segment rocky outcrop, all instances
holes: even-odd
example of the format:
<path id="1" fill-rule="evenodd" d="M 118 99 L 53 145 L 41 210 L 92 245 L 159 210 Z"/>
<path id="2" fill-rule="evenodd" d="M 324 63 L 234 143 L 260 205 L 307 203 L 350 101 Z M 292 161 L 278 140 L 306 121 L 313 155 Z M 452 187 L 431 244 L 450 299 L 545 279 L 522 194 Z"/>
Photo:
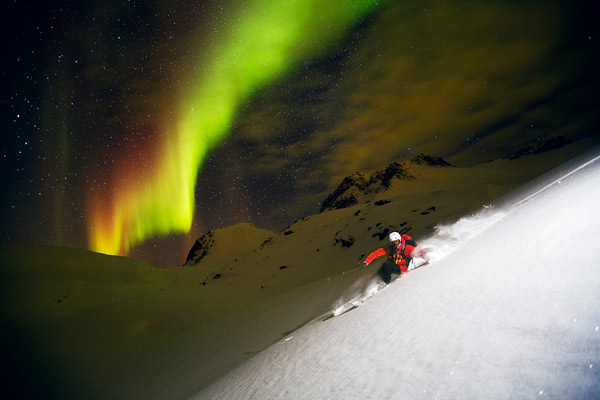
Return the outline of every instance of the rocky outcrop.
<path id="1" fill-rule="evenodd" d="M 410 180 L 415 178 L 406 169 L 402 164 L 395 162 L 383 170 L 377 171 L 370 176 L 367 181 L 366 175 L 360 172 L 357 172 L 344 178 L 344 179 L 332 194 L 329 195 L 322 204 L 320 212 L 350 207 L 358 203 L 361 196 L 366 193 L 371 193 L 377 191 L 381 187 L 386 191 L 391 185 L 394 178 Z"/>
<path id="2" fill-rule="evenodd" d="M 275 235 L 275 233 L 267 230 L 260 229 L 249 223 L 241 223 L 234 225 L 209 231 L 198 239 L 196 241 L 189 252 L 184 265 L 189 266 L 194 266 L 201 265 L 205 268 L 221 268 L 235 261 L 235 259 L 258 247 L 267 240 Z"/>
<path id="3" fill-rule="evenodd" d="M 203 258 L 207 255 L 211 247 L 214 246 L 214 231 L 210 231 L 196 240 L 194 244 L 190 250 L 186 259 L 185 265 L 195 265 Z"/>
<path id="4" fill-rule="evenodd" d="M 340 237 L 340 235 L 341 231 L 339 231 L 335 234 L 335 238 L 334 245 L 335 247 L 339 242 L 344 249 L 344 247 L 348 248 L 352 246 L 355 242 L 355 238 L 351 235 L 347 235 L 343 237 Z"/>
<path id="5" fill-rule="evenodd" d="M 524 148 L 515 153 L 509 160 L 513 160 L 521 157 L 530 155 L 539 154 L 547 151 L 561 148 L 571 143 L 571 141 L 563 136 L 557 136 Z"/>
<path id="6" fill-rule="evenodd" d="M 346 208 L 357 204 L 359 196 L 367 189 L 370 184 L 365 178 L 365 175 L 359 172 L 355 173 L 344 178 L 344 179 L 332 194 L 327 197 L 323 203 L 320 212 L 327 210 Z"/>
<path id="7" fill-rule="evenodd" d="M 422 153 L 410 160 L 411 163 L 418 165 L 439 166 L 446 167 L 453 166 L 441 157 L 434 157 L 425 155 Z"/>
<path id="8" fill-rule="evenodd" d="M 412 180 L 416 178 L 409 171 L 409 164 L 442 167 L 450 167 L 452 165 L 440 157 L 433 157 L 421 153 L 407 162 L 402 163 L 394 162 L 382 170 L 377 171 L 370 175 L 368 179 L 364 173 L 356 172 L 344 178 L 334 192 L 328 196 L 322 204 L 320 212 L 345 208 L 358 204 L 362 195 L 388 189 L 390 188 L 394 180 Z M 384 203 L 378 203 L 376 205 L 386 204 Z"/>
<path id="9" fill-rule="evenodd" d="M 403 165 L 397 162 L 394 162 L 384 169 L 385 170 L 378 171 L 371 175 L 369 182 L 369 186 L 377 186 L 382 185 L 385 189 L 389 188 L 393 179 L 396 178 L 407 180 L 411 180 L 416 178 L 410 174 Z"/>
<path id="10" fill-rule="evenodd" d="M 375 172 L 368 177 L 364 173 L 356 172 L 344 178 L 333 193 L 328 196 L 322 204 L 320 212 L 346 208 L 358 204 L 363 195 L 389 189 L 395 180 L 412 180 L 416 178 L 410 173 L 409 162 L 416 165 L 439 166 L 450 166 L 452 165 L 439 157 L 433 157 L 422 154 L 420 154 L 408 162 L 402 163 L 394 162 L 384 169 Z M 382 202 L 376 205 L 386 204 Z"/>

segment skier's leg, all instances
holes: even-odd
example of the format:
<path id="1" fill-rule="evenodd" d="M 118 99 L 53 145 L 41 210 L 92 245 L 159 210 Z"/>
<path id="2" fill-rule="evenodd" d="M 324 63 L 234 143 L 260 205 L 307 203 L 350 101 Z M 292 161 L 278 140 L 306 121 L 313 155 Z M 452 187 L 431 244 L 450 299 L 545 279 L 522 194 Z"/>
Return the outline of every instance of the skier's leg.
<path id="1" fill-rule="evenodd" d="M 394 280 L 398 278 L 401 274 L 402 273 L 401 270 L 400 266 L 399 266 L 395 263 L 390 261 L 390 265 L 389 267 L 392 274 L 397 275 L 391 280 Z"/>
<path id="2" fill-rule="evenodd" d="M 389 284 L 391 281 L 391 273 L 387 264 L 389 262 L 386 260 L 379 269 L 378 274 L 384 283 Z"/>
<path id="3" fill-rule="evenodd" d="M 383 264 L 378 272 L 379 276 L 380 276 L 384 283 L 389 284 L 391 281 L 391 277 L 392 273 L 396 274 L 400 274 L 400 270 L 399 266 L 392 261 L 388 259 Z"/>

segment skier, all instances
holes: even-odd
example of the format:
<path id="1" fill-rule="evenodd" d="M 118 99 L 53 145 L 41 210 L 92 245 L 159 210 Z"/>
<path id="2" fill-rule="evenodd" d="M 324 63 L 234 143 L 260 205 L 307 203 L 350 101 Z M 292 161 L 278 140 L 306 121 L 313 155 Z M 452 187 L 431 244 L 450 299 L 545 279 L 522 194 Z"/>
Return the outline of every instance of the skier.
<path id="1" fill-rule="evenodd" d="M 406 272 L 412 257 L 420 257 L 425 258 L 426 253 L 425 249 L 420 249 L 416 250 L 416 244 L 412 238 L 408 235 L 395 232 L 389 233 L 389 245 L 385 248 L 379 248 L 368 255 L 364 261 L 364 265 L 367 266 L 373 261 L 381 256 L 388 255 L 388 257 L 383 264 L 378 273 L 382 280 L 388 285 L 391 281 L 391 277 L 392 273 L 400 275 Z"/>

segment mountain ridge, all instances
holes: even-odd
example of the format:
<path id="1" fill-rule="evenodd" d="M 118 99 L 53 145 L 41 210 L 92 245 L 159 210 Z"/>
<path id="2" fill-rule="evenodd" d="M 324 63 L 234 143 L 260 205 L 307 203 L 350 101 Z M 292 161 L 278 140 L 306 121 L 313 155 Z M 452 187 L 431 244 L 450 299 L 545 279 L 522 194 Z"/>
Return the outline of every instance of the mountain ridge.
<path id="1" fill-rule="evenodd" d="M 393 162 L 383 169 L 375 171 L 367 178 L 367 174 L 358 171 L 345 177 L 335 190 L 323 201 L 320 213 L 329 210 L 345 208 L 358 204 L 362 195 L 374 193 L 389 189 L 394 179 L 409 180 L 413 180 L 417 178 L 411 173 L 411 165 L 420 165 L 444 167 L 448 167 L 452 165 L 440 157 L 436 157 L 425 155 L 421 153 L 408 161 L 400 162 Z"/>

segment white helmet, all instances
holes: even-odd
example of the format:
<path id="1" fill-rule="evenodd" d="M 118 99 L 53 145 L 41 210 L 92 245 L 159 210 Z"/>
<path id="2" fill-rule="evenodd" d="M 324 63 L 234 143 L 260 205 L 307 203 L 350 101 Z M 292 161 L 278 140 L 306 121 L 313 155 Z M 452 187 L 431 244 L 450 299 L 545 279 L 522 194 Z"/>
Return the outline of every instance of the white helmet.
<path id="1" fill-rule="evenodd" d="M 391 232 L 389 236 L 389 240 L 390 242 L 401 241 L 402 239 L 400 233 L 396 232 Z"/>

